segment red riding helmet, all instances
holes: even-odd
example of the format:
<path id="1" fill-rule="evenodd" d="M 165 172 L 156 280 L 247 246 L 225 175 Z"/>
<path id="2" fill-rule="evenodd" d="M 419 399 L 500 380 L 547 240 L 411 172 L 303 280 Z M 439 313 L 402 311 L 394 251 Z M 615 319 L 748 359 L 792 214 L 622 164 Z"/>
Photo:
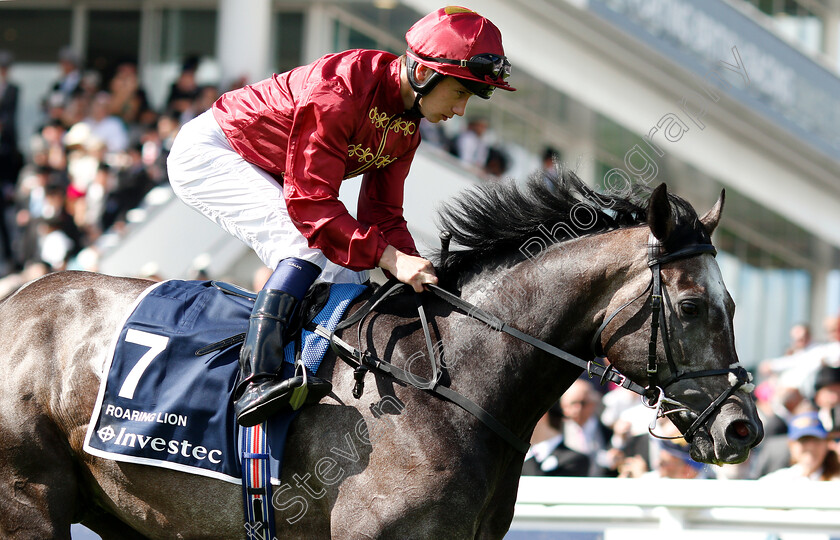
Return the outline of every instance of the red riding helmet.
<path id="1" fill-rule="evenodd" d="M 484 99 L 489 99 L 496 87 L 511 91 L 516 90 L 506 82 L 511 66 L 504 53 L 500 31 L 492 22 L 473 11 L 462 7 L 449 6 L 438 10 L 422 18 L 409 29 L 405 36 L 408 46 L 406 60 L 409 81 L 413 89 L 420 95 L 427 95 L 444 76 L 456 77 L 470 92 Z M 424 81 L 418 81 L 414 75 L 417 62 L 433 70 L 432 75 Z"/>

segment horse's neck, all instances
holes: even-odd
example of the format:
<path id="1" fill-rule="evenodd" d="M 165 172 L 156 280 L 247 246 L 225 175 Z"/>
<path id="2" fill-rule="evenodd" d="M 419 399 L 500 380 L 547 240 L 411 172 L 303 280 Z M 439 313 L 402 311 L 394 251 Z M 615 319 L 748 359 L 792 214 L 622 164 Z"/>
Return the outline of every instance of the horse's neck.
<path id="1" fill-rule="evenodd" d="M 620 230 L 604 234 L 577 239 L 550 247 L 543 256 L 522 262 L 512 267 L 483 272 L 462 288 L 464 298 L 498 317 L 517 329 L 584 359 L 591 359 L 590 341 L 604 317 L 608 304 L 621 286 L 626 283 L 633 266 L 638 266 L 645 242 L 639 230 Z M 471 371 L 479 374 L 474 383 L 476 391 L 497 396 L 500 401 L 486 404 L 508 418 L 509 425 L 528 426 L 529 435 L 539 417 L 579 374 L 579 369 L 561 359 L 549 358 L 536 348 L 489 329 L 479 332 L 474 329 L 464 331 L 464 354 L 473 364 Z M 486 366 L 487 359 L 496 359 L 497 365 Z"/>
<path id="2" fill-rule="evenodd" d="M 549 247 L 544 253 L 510 267 L 484 271 L 463 287 L 462 293 L 464 298 L 527 333 L 573 352 L 588 348 L 590 339 L 602 319 L 607 304 L 619 288 L 627 283 L 632 268 L 639 265 L 645 245 L 642 236 L 636 228 L 581 238 Z"/>

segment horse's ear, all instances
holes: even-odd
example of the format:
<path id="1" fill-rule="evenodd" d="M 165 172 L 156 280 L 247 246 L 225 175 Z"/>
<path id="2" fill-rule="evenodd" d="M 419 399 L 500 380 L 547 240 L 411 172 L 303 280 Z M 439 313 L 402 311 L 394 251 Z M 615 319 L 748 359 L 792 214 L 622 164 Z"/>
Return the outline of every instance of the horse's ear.
<path id="1" fill-rule="evenodd" d="M 710 237 L 719 223 L 724 205 L 725 199 L 725 189 L 722 189 L 719 198 L 715 204 L 705 215 L 700 218 L 701 223 L 703 224 Z"/>
<path id="2" fill-rule="evenodd" d="M 647 218 L 648 224 L 653 234 L 660 242 L 664 243 L 670 235 L 675 226 L 675 223 L 668 196 L 666 184 L 662 183 L 652 193 L 648 203 Z"/>

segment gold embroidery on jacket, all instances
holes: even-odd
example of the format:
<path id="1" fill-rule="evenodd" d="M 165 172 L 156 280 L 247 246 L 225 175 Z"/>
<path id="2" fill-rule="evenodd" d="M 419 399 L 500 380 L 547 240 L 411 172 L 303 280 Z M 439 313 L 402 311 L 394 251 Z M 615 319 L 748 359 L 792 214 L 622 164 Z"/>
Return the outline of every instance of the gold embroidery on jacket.
<path id="1" fill-rule="evenodd" d="M 378 109 L 375 105 L 369 112 L 369 117 L 375 128 L 380 129 L 385 127 L 395 119 L 396 115 L 390 117 L 385 113 L 379 113 Z M 415 122 L 402 119 L 398 119 L 390 128 L 396 133 L 402 132 L 403 135 L 407 136 L 412 135 L 416 132 L 417 125 Z"/>
<path id="2" fill-rule="evenodd" d="M 390 155 L 385 155 L 376 160 L 375 164 L 377 168 L 381 168 L 386 166 L 392 163 L 398 159 L 397 157 L 391 158 Z"/>
<path id="3" fill-rule="evenodd" d="M 348 148 L 348 155 L 351 157 L 356 157 L 361 162 L 365 163 L 369 163 L 374 160 L 375 157 L 373 153 L 370 148 L 363 149 L 361 143 L 356 145 L 350 145 Z"/>
<path id="4" fill-rule="evenodd" d="M 369 112 L 368 116 L 375 128 L 379 129 L 384 128 L 383 136 L 375 153 L 370 147 L 365 148 L 360 144 L 352 144 L 348 146 L 348 157 L 355 157 L 362 163 L 360 167 L 346 174 L 345 179 L 358 175 L 372 166 L 379 168 L 386 167 L 399 158 L 388 155 L 382 155 L 389 131 L 407 136 L 413 135 L 416 131 L 417 123 L 399 118 L 395 115 L 390 117 L 385 113 L 379 113 L 378 108 L 374 106 Z"/>
<path id="5" fill-rule="evenodd" d="M 370 148 L 363 148 L 361 144 L 348 146 L 348 157 L 356 157 L 360 162 L 366 164 L 361 168 L 364 169 L 372 164 L 378 168 L 386 167 L 398 159 L 397 157 L 392 157 L 389 155 L 375 155 Z M 352 176 L 358 174 L 360 170 L 350 173 Z"/>
<path id="6" fill-rule="evenodd" d="M 413 135 L 415 132 L 417 127 L 416 123 L 410 121 L 398 119 L 391 128 L 394 132 L 399 133 L 401 130 L 403 134 L 405 136 Z"/>
<path id="7" fill-rule="evenodd" d="M 369 112 L 369 118 L 372 122 L 376 128 L 380 129 L 386 126 L 391 119 L 386 113 L 379 113 L 378 108 L 374 106 Z"/>

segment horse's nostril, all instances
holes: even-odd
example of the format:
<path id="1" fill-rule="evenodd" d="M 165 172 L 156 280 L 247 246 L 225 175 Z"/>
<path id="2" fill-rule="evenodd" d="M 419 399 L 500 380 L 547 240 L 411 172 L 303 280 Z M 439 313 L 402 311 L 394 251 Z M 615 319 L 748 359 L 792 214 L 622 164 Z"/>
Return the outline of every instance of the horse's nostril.
<path id="1" fill-rule="evenodd" d="M 736 421 L 731 424 L 729 428 L 729 432 L 736 438 L 741 439 L 747 439 L 752 435 L 752 431 L 749 426 L 747 422 L 743 421 Z"/>

